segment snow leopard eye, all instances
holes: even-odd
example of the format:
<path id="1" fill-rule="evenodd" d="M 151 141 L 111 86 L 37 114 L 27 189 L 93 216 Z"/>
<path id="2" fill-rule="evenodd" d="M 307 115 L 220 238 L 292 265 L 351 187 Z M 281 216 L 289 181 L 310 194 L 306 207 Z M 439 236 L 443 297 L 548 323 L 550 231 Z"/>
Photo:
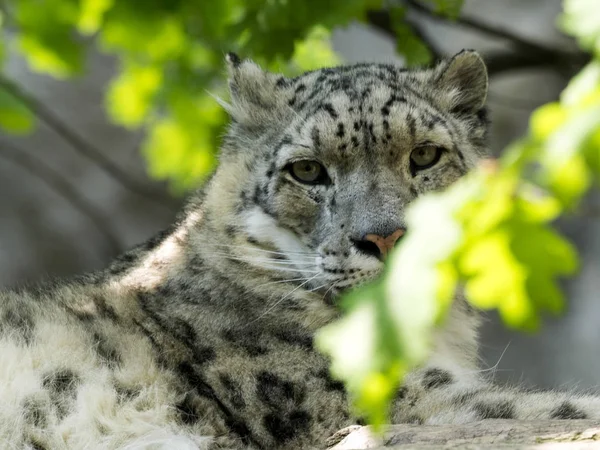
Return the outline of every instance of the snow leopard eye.
<path id="1" fill-rule="evenodd" d="M 438 147 L 431 145 L 426 145 L 415 148 L 411 153 L 410 158 L 411 170 L 413 174 L 417 171 L 426 169 L 435 165 L 440 159 L 442 153 L 444 149 L 440 147 Z"/>
<path id="2" fill-rule="evenodd" d="M 329 178 L 325 169 L 320 163 L 310 160 L 301 160 L 293 163 L 289 166 L 289 171 L 293 178 L 302 183 L 307 184 L 329 184 Z"/>

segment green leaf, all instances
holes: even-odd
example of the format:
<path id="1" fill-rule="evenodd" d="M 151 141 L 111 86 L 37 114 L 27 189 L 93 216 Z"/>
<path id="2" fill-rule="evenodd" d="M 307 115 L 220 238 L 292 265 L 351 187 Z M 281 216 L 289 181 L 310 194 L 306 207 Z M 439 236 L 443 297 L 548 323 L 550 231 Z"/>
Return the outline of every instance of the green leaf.
<path id="1" fill-rule="evenodd" d="M 103 17 L 106 13 L 114 4 L 115 0 L 80 0 L 80 15 L 78 19 L 77 28 L 84 34 L 92 34 L 98 31 L 101 25 L 102 25 Z"/>
<path id="2" fill-rule="evenodd" d="M 600 88 L 600 61 L 592 61 L 570 81 L 567 87 L 561 94 L 561 103 L 567 107 L 576 106 L 584 102 L 588 99 L 589 95 Z"/>
<path id="3" fill-rule="evenodd" d="M 396 50 L 404 57 L 406 65 L 409 67 L 420 66 L 428 64 L 432 61 L 432 54 L 428 47 L 421 39 L 416 36 L 408 24 L 404 23 L 398 23 L 394 28 L 397 37 L 396 40 Z"/>
<path id="4" fill-rule="evenodd" d="M 375 284 L 351 293 L 345 301 L 349 313 L 343 318 L 319 331 L 316 338 L 316 346 L 323 352 L 331 356 L 332 360 L 331 371 L 333 376 L 344 381 L 357 410 L 357 414 L 365 415 L 371 424 L 379 427 L 385 423 L 388 415 L 388 407 L 405 371 L 402 362 L 403 356 L 396 327 L 389 312 L 382 285 Z"/>
<path id="5" fill-rule="evenodd" d="M 77 2 L 66 0 L 49 0 L 40 2 L 36 0 L 21 0 L 15 3 L 15 19 L 20 30 L 16 37 L 18 51 L 23 53 L 31 68 L 36 71 L 47 73 L 58 78 L 64 78 L 81 72 L 83 65 L 83 49 L 81 43 L 77 41 L 74 27 L 79 14 L 79 10 Z"/>
<path id="6" fill-rule="evenodd" d="M 64 78 L 81 72 L 83 65 L 83 51 L 81 45 L 74 40 L 70 30 L 64 29 L 57 29 L 55 32 L 42 35 L 34 34 L 22 34 L 18 39 L 18 48 L 25 56 L 32 70 L 49 74 L 57 78 Z"/>
<path id="7" fill-rule="evenodd" d="M 34 127 L 34 117 L 28 108 L 8 91 L 4 88 L 0 86 L 0 125 L 5 131 L 16 134 L 26 134 L 32 131 Z"/>
<path id="8" fill-rule="evenodd" d="M 458 18 L 464 3 L 464 0 L 427 0 L 433 7 L 434 12 L 441 15 L 454 19 Z"/>
<path id="9" fill-rule="evenodd" d="M 222 132 L 225 121 L 225 113 L 211 96 L 207 94 L 190 98 L 183 92 L 171 92 L 170 105 L 170 118 L 158 120 L 151 125 L 148 137 L 143 148 L 143 152 L 148 161 L 148 170 L 154 178 L 171 180 L 171 186 L 176 194 L 180 194 L 198 185 L 210 172 L 214 167 L 216 160 L 214 148 L 218 145 L 216 141 Z"/>
<path id="10" fill-rule="evenodd" d="M 572 274 L 577 266 L 576 254 L 572 246 L 549 227 L 548 222 L 554 219 L 561 209 L 559 203 L 545 192 L 520 183 L 508 183 L 506 177 L 501 172 L 487 180 L 482 187 L 480 196 L 467 203 L 460 216 L 465 222 L 466 238 L 457 257 L 459 273 L 464 282 L 468 301 L 478 308 L 486 309 L 497 308 L 505 322 L 512 327 L 531 330 L 539 326 L 539 312 L 544 311 L 555 313 L 562 311 L 564 300 L 556 284 L 557 277 Z M 496 218 L 483 227 L 478 223 L 487 215 L 483 212 L 494 203 L 504 204 L 503 214 L 490 214 Z"/>
<path id="11" fill-rule="evenodd" d="M 125 65 L 121 73 L 111 84 L 108 90 L 107 97 L 107 108 L 110 115 L 116 122 L 128 127 L 135 127 L 140 125 L 147 116 L 153 104 L 154 97 L 160 88 L 163 81 L 163 74 L 158 66 L 150 65 L 143 66 L 131 63 Z"/>
<path id="12" fill-rule="evenodd" d="M 563 7 L 564 12 L 559 21 L 561 28 L 566 32 L 576 37 L 582 47 L 595 53 L 600 56 L 600 11 L 596 0 L 563 0 Z"/>
<path id="13" fill-rule="evenodd" d="M 336 54 L 331 45 L 329 31 L 322 27 L 318 26 L 312 30 L 304 40 L 296 42 L 294 52 L 292 56 L 292 61 L 302 71 L 314 70 L 322 67 L 337 65 L 341 63 L 340 57 Z"/>

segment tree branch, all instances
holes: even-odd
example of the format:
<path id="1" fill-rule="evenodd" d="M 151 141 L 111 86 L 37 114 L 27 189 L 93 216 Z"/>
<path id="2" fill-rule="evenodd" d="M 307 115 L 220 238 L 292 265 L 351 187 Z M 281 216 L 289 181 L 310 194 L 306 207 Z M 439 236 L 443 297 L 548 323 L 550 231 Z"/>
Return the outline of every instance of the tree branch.
<path id="1" fill-rule="evenodd" d="M 0 145 L 0 157 L 4 158 L 19 166 L 34 176 L 40 179 L 67 201 L 71 206 L 89 219 L 104 238 L 110 247 L 110 251 L 113 256 L 119 254 L 124 248 L 118 237 L 112 230 L 109 222 L 104 215 L 97 211 L 97 208 L 92 204 L 66 181 L 62 175 L 38 159 L 33 157 L 23 150 L 13 145 L 3 141 Z"/>
<path id="2" fill-rule="evenodd" d="M 444 16 L 436 13 L 427 7 L 423 5 L 417 0 L 404 0 L 404 2 L 414 10 L 419 12 L 435 20 L 450 23 L 459 24 L 485 34 L 501 39 L 507 40 L 516 45 L 531 50 L 568 55 L 574 55 L 574 52 L 553 48 L 540 43 L 535 42 L 514 34 L 504 29 L 494 25 L 481 22 L 472 18 L 461 16 L 455 19 Z"/>
<path id="3" fill-rule="evenodd" d="M 21 101 L 39 118 L 44 122 L 76 150 L 91 160 L 114 180 L 130 191 L 145 198 L 161 207 L 171 209 L 168 205 L 168 197 L 158 193 L 139 182 L 133 179 L 124 171 L 103 155 L 103 152 L 80 136 L 69 127 L 57 116 L 41 102 L 31 95 L 27 93 L 18 85 L 1 74 L 0 75 L 0 86 L 4 88 Z"/>
<path id="4" fill-rule="evenodd" d="M 460 17 L 455 20 L 437 14 L 415 0 L 403 0 L 414 11 L 433 20 L 455 24 L 508 41 L 514 49 L 484 54 L 490 76 L 515 70 L 545 67 L 567 69 L 574 72 L 580 69 L 589 62 L 591 56 L 582 52 L 575 52 L 549 47 L 513 34 L 499 27 L 483 23 L 471 18 Z M 395 34 L 389 11 L 385 10 L 370 11 L 367 16 L 370 24 L 395 39 Z M 432 39 L 428 38 L 414 19 L 408 19 L 416 33 L 421 37 L 431 50 L 435 50 L 436 47 Z M 442 52 L 438 50 L 434 52 L 437 58 L 443 57 Z"/>

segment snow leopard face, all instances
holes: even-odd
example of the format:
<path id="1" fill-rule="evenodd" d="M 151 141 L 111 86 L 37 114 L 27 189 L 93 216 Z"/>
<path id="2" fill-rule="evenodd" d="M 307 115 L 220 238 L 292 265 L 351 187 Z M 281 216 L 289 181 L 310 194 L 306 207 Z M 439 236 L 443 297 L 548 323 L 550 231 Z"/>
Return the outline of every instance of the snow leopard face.
<path id="1" fill-rule="evenodd" d="M 411 70 L 384 64 L 362 64 L 323 69 L 290 78 L 266 72 L 252 62 L 228 55 L 232 104 L 225 104 L 233 120 L 225 141 L 220 165 L 210 191 L 229 206 L 223 217 L 213 219 L 229 234 L 235 258 L 281 279 L 296 279 L 301 288 L 326 292 L 331 299 L 341 291 L 377 277 L 381 273 L 386 256 L 406 231 L 405 208 L 422 193 L 443 189 L 467 172 L 486 152 L 487 121 L 484 106 L 487 88 L 487 75 L 484 63 L 475 52 L 465 51 L 431 69 Z"/>

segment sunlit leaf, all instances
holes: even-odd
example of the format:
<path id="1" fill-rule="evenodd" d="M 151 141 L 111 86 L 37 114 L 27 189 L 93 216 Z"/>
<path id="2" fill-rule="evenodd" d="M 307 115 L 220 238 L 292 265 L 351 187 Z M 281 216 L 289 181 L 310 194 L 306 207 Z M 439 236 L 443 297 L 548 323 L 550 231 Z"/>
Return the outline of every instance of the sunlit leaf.
<path id="1" fill-rule="evenodd" d="M 388 413 L 388 407 L 404 373 L 402 348 L 397 333 L 397 326 L 389 312 L 382 285 L 376 284 L 355 292 L 345 300 L 349 311 L 344 318 L 320 330 L 316 339 L 316 344 L 319 349 L 330 356 L 332 360 L 331 371 L 333 376 L 344 381 L 357 409 L 357 414 L 366 416 L 371 423 L 377 427 L 385 423 Z"/>
<path id="2" fill-rule="evenodd" d="M 81 72 L 83 64 L 83 53 L 81 45 L 73 39 L 71 33 L 65 30 L 56 30 L 56 32 L 44 35 L 26 34 L 21 35 L 18 39 L 18 46 L 20 51 L 25 55 L 30 66 L 34 70 L 40 72 L 47 73 L 57 78 L 65 78 L 74 74 Z"/>
<path id="3" fill-rule="evenodd" d="M 411 27 L 405 20 L 406 8 L 399 7 L 395 7 L 390 10 L 391 19 L 396 36 L 396 49 L 404 58 L 407 66 L 420 66 L 425 65 L 431 62 L 432 58 L 431 52 L 425 43 L 421 39 L 416 36 Z"/>
<path id="4" fill-rule="evenodd" d="M 568 33 L 576 37 L 582 47 L 600 54 L 600 11 L 596 0 L 563 0 L 563 8 L 564 12 L 560 19 L 560 23 L 563 29 Z"/>
<path id="5" fill-rule="evenodd" d="M 141 66 L 130 63 L 126 66 L 118 77 L 111 84 L 107 94 L 107 108 L 112 117 L 116 122 L 129 127 L 134 127 L 140 125 L 148 114 L 152 106 L 154 97 L 161 86 L 163 80 L 163 76 L 159 67 L 152 65 Z"/>
<path id="6" fill-rule="evenodd" d="M 322 27 L 317 27 L 302 41 L 296 42 L 293 56 L 291 61 L 298 66 L 303 71 L 312 70 L 327 66 L 338 65 L 342 61 L 332 48 L 330 40 L 330 33 Z"/>
<path id="7" fill-rule="evenodd" d="M 101 26 L 104 14 L 113 6 L 115 0 L 80 0 L 80 5 L 81 11 L 77 26 L 80 31 L 85 34 L 91 34 L 96 32 Z"/>

